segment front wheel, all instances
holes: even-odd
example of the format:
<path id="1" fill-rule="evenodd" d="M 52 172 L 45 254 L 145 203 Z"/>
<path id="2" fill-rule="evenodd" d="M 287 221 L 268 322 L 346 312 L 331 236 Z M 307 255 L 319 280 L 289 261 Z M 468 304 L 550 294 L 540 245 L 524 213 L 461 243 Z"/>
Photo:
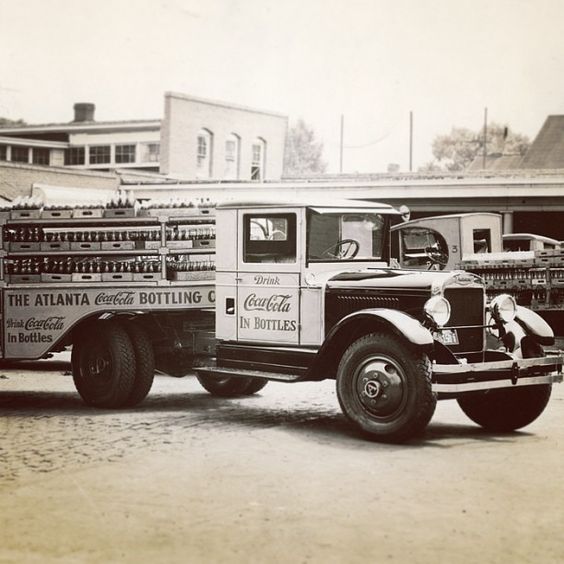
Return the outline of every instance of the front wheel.
<path id="1" fill-rule="evenodd" d="M 265 387 L 268 382 L 267 379 L 250 377 L 226 377 L 198 374 L 197 378 L 200 384 L 212 395 L 222 397 L 232 397 L 253 395 Z"/>
<path id="2" fill-rule="evenodd" d="M 473 395 L 464 396 L 458 399 L 458 403 L 465 414 L 473 421 L 487 430 L 498 432 L 509 432 L 526 426 L 539 417 L 548 403 L 551 393 L 551 384 L 527 386 L 503 389 L 496 389 Z"/>
<path id="3" fill-rule="evenodd" d="M 337 395 L 342 410 L 346 417 L 370 439 L 385 442 L 402 442 L 422 433 L 432 417 L 436 404 L 436 398 L 431 389 L 431 366 L 429 358 L 425 354 L 393 335 L 374 333 L 362 337 L 349 346 L 342 358 L 337 371 Z"/>
<path id="4" fill-rule="evenodd" d="M 458 399 L 458 403 L 465 414 L 473 421 L 487 430 L 497 432 L 510 432 L 526 426 L 539 417 L 548 403 L 552 388 L 551 383 L 541 385 L 527 386 L 489 390 L 485 392 L 463 396 Z M 521 343 L 523 358 L 534 358 L 544 357 L 544 352 L 541 346 L 534 342 L 526 336 Z"/>

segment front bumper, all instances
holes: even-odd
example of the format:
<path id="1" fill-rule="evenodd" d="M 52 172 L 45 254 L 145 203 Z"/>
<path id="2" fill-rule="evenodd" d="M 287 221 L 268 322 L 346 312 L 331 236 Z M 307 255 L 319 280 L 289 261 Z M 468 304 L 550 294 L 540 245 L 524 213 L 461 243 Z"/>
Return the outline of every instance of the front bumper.
<path id="1" fill-rule="evenodd" d="M 439 394 L 455 394 L 499 388 L 508 388 L 519 386 L 559 383 L 563 380 L 562 371 L 564 356 L 560 353 L 554 355 L 537 358 L 515 359 L 509 357 L 506 359 L 462 364 L 432 364 L 432 390 Z"/>

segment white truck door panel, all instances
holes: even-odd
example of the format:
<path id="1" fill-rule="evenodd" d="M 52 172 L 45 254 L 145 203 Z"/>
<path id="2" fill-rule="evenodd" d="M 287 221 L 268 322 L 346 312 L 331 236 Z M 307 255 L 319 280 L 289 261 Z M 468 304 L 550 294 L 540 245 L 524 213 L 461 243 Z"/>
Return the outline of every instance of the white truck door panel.
<path id="1" fill-rule="evenodd" d="M 237 337 L 239 341 L 275 342 L 281 344 L 299 344 L 299 322 L 300 316 L 299 297 L 300 293 L 299 284 L 300 276 L 296 273 L 269 273 L 264 274 L 256 273 L 240 273 L 238 282 L 237 311 Z"/>

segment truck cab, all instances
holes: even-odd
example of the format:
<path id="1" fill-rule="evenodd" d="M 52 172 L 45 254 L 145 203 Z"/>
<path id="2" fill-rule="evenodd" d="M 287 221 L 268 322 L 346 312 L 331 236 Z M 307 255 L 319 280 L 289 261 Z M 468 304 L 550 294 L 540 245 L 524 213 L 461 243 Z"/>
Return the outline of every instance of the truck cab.
<path id="1" fill-rule="evenodd" d="M 462 261 L 473 255 L 488 253 L 497 253 L 502 251 L 502 219 L 499 214 L 487 213 L 464 213 L 417 219 L 396 225 L 392 229 L 392 237 L 396 257 L 402 268 L 425 270 L 452 270 Z"/>
<path id="2" fill-rule="evenodd" d="M 238 233 L 239 237 L 230 237 L 218 242 L 216 281 L 216 336 L 220 340 L 255 343 L 259 342 L 312 347 L 321 347 L 326 333 L 324 310 L 326 283 L 335 273 L 387 267 L 389 259 L 389 227 L 400 216 L 391 206 L 364 203 L 360 206 L 347 201 L 306 206 L 289 203 L 256 204 L 232 203 L 217 208 L 217 221 L 231 233 Z"/>

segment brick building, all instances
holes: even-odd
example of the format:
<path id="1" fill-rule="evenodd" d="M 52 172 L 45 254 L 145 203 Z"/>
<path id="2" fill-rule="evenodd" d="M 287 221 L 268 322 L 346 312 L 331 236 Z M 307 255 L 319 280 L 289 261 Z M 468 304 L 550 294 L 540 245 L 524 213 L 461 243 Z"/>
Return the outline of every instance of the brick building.
<path id="1" fill-rule="evenodd" d="M 253 180 L 276 180 L 282 176 L 285 140 L 287 128 L 287 116 L 226 103 L 198 98 L 168 91 L 165 95 L 165 113 L 161 135 L 161 171 L 165 174 L 190 179 Z"/>
<path id="2" fill-rule="evenodd" d="M 0 167 L 3 162 L 42 167 L 50 167 L 105 172 L 118 170 L 125 174 L 142 172 L 175 176 L 183 180 L 211 179 L 216 180 L 265 180 L 280 179 L 282 172 L 287 119 L 282 115 L 216 101 L 207 100 L 176 93 L 165 93 L 165 119 L 143 120 L 95 121 L 95 104 L 80 103 L 74 104 L 74 120 L 68 123 L 33 125 L 19 125 L 0 128 Z M 10 175 L 16 169 L 4 167 L 3 174 Z"/>

